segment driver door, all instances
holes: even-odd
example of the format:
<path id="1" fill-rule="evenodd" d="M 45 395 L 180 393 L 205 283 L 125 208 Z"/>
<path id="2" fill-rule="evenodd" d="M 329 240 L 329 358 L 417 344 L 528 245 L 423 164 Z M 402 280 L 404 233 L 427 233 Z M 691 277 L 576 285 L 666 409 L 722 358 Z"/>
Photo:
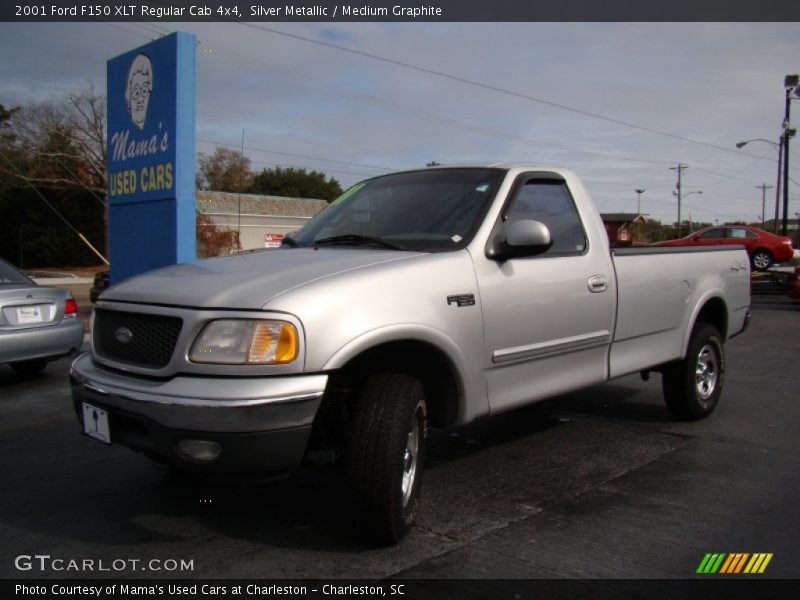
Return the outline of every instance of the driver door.
<path id="1" fill-rule="evenodd" d="M 517 181 L 500 218 L 507 224 L 520 218 L 543 222 L 550 231 L 553 244 L 545 253 L 501 261 L 482 256 L 475 257 L 484 320 L 485 338 L 485 360 L 490 410 L 495 413 L 582 386 L 600 382 L 606 378 L 607 354 L 611 339 L 616 294 L 614 274 L 607 247 L 600 243 L 590 244 L 566 181 L 537 174 L 523 174 Z"/>

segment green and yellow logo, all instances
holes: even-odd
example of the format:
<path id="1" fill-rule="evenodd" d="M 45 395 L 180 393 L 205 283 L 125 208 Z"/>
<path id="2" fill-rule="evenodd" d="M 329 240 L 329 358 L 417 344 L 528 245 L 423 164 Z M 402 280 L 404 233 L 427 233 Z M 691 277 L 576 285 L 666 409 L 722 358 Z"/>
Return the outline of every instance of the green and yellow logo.
<path id="1" fill-rule="evenodd" d="M 699 574 L 760 574 L 764 573 L 769 563 L 773 557 L 773 553 L 707 553 L 695 572 Z"/>

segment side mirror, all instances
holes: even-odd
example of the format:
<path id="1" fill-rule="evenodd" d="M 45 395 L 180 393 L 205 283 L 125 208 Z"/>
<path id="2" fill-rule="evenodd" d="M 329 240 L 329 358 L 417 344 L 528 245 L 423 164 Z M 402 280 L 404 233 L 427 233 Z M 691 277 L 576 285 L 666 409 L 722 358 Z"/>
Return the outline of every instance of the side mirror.
<path id="1" fill-rule="evenodd" d="M 488 246 L 486 252 L 487 257 L 494 260 L 503 261 L 508 259 L 532 256 L 546 252 L 552 245 L 552 239 L 549 229 L 544 223 L 533 220 L 520 220 L 510 223 L 504 223 L 500 232 L 496 234 L 494 239 Z"/>
<path id="2" fill-rule="evenodd" d="M 552 242 L 550 232 L 546 225 L 538 221 L 530 220 L 519 220 L 505 225 L 506 243 L 509 246 L 515 248 L 541 248 L 545 250 L 551 246 Z"/>

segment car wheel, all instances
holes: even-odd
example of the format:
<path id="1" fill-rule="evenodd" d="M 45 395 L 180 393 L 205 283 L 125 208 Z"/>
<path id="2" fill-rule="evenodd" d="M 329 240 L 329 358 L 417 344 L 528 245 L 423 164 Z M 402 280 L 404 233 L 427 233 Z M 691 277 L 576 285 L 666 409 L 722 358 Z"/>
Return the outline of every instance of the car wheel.
<path id="1" fill-rule="evenodd" d="M 35 359 L 37 360 L 32 360 L 16 362 L 10 364 L 11 367 L 20 374 L 27 376 L 32 376 L 39 373 L 47 366 L 48 362 L 46 359 Z"/>
<path id="2" fill-rule="evenodd" d="M 753 269 L 760 271 L 766 271 L 772 264 L 772 256 L 770 252 L 762 249 L 757 249 L 754 253 L 752 257 L 752 263 Z"/>
<path id="3" fill-rule="evenodd" d="M 423 388 L 419 380 L 408 375 L 396 373 L 381 373 L 373 376 L 367 381 L 359 397 L 351 428 L 346 460 L 346 479 L 357 531 L 365 538 L 381 544 L 389 544 L 399 542 L 413 526 L 419 500 L 421 479 L 425 456 L 426 410 Z"/>
<path id="4" fill-rule="evenodd" d="M 696 325 L 685 358 L 669 365 L 663 370 L 662 379 L 663 394 L 668 408 L 676 418 L 683 420 L 696 420 L 704 418 L 711 414 L 717 405 L 724 384 L 725 358 L 723 340 L 717 329 L 710 324 L 701 322 Z"/>

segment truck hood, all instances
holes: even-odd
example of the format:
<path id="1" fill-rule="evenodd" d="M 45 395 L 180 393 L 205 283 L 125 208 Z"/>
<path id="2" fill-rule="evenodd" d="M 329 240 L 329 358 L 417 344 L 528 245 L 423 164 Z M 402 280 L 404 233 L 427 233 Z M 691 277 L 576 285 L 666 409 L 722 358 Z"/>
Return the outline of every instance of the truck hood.
<path id="1" fill-rule="evenodd" d="M 381 263 L 397 261 L 419 256 L 419 253 L 377 249 L 339 248 L 287 248 L 261 251 L 174 265 L 133 277 L 114 285 L 103 293 L 101 300 L 204 308 L 261 309 L 273 297 L 313 281 Z"/>

